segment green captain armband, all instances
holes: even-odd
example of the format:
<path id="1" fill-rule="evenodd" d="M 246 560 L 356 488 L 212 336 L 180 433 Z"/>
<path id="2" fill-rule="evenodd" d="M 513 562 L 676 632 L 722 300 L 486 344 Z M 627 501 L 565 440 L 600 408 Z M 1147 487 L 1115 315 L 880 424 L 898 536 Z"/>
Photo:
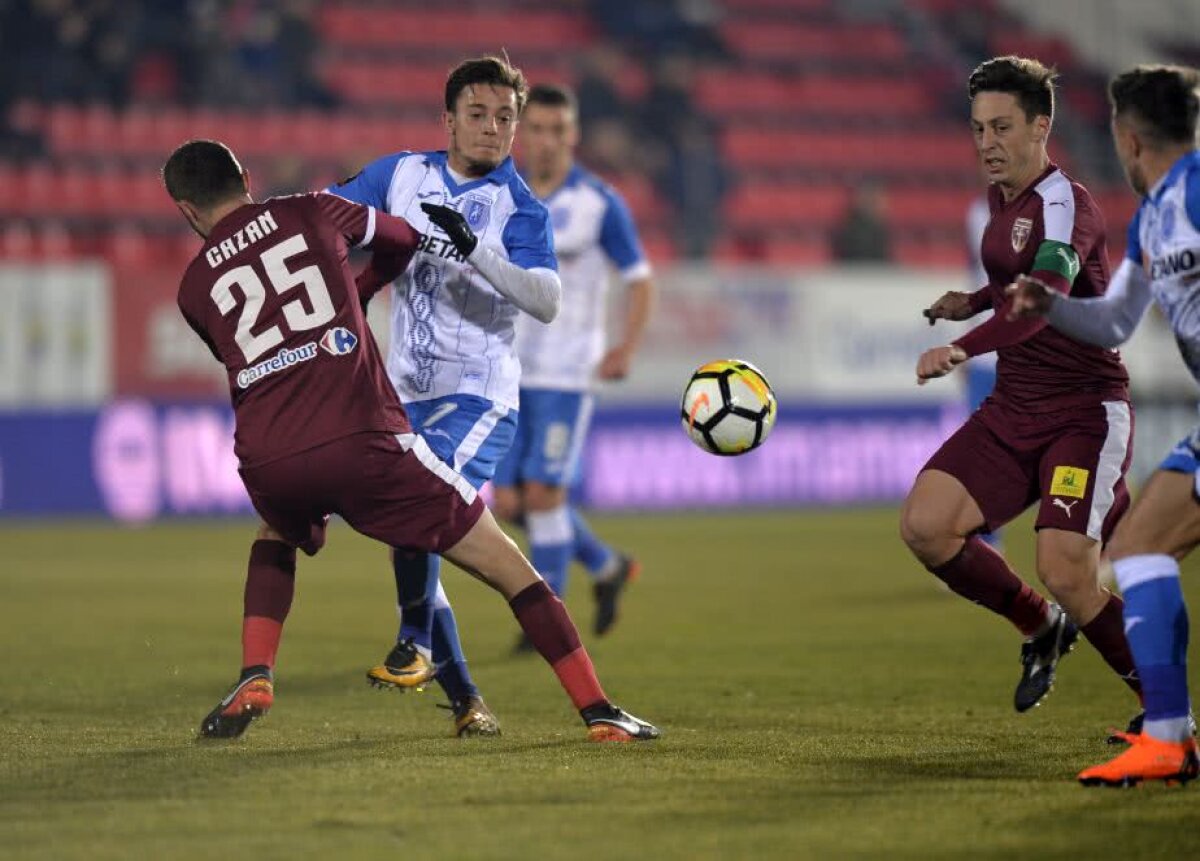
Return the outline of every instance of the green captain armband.
<path id="1" fill-rule="evenodd" d="M 1068 282 L 1072 284 L 1080 269 L 1080 263 L 1077 253 L 1071 245 L 1054 240 L 1044 240 L 1039 247 L 1030 271 L 1040 270 L 1056 272 L 1064 277 Z"/>

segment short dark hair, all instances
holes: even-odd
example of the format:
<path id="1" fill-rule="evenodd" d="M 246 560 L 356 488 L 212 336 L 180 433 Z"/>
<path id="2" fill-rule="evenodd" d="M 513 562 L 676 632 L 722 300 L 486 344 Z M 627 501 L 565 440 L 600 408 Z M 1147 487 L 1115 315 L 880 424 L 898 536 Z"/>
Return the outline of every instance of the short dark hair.
<path id="1" fill-rule="evenodd" d="M 220 142 L 209 140 L 192 140 L 183 144 L 172 153 L 162 169 L 162 175 L 167 191 L 174 200 L 189 202 L 200 207 L 209 207 L 228 199 L 246 193 L 242 167 L 230 149 Z"/>
<path id="2" fill-rule="evenodd" d="M 487 56 L 464 61 L 452 70 L 447 80 L 445 90 L 445 107 L 447 111 L 453 113 L 459 95 L 465 87 L 476 84 L 484 84 L 511 88 L 515 91 L 518 112 L 523 108 L 527 95 L 527 86 L 525 78 L 520 69 L 514 66 L 505 58 L 493 56 Z"/>
<path id="3" fill-rule="evenodd" d="M 970 76 L 968 83 L 968 92 L 971 100 L 980 92 L 1002 92 L 1011 94 L 1016 98 L 1028 121 L 1039 115 L 1053 118 L 1055 105 L 1054 84 L 1057 77 L 1057 71 L 1033 59 L 1009 55 L 988 60 L 977 66 Z"/>
<path id="4" fill-rule="evenodd" d="M 1170 144 L 1195 143 L 1198 116 L 1200 112 L 1200 73 L 1190 67 L 1163 65 L 1139 65 L 1114 77 L 1109 86 L 1109 96 L 1115 116 L 1134 114 L 1148 137 L 1159 143 Z"/>
<path id="5" fill-rule="evenodd" d="M 527 104 L 537 104 L 549 107 L 564 107 L 576 112 L 578 108 L 577 98 L 572 90 L 565 85 L 553 84 L 536 84 L 528 92 Z"/>

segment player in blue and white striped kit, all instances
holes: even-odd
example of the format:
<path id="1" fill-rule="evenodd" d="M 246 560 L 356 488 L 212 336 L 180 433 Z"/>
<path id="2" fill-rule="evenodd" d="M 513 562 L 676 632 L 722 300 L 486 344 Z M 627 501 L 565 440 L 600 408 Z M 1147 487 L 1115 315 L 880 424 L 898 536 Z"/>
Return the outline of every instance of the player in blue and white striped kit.
<path id="1" fill-rule="evenodd" d="M 477 488 L 486 482 L 513 440 L 517 426 L 519 363 L 514 347 L 516 319 L 525 315 L 547 323 L 559 312 L 561 292 L 548 212 L 517 174 L 510 152 L 527 89 L 522 74 L 503 60 L 491 57 L 463 62 L 450 75 L 446 85 L 444 122 L 449 138 L 447 151 L 395 153 L 368 164 L 359 174 L 328 191 L 404 218 L 421 234 L 417 254 L 394 287 L 392 333 L 386 368 L 415 430 L 442 460 L 454 467 Z M 398 646 L 411 638 L 421 658 L 443 665 L 437 677 L 454 709 L 458 734 L 497 734 L 498 725 L 468 674 L 452 611 L 438 580 L 439 558 L 428 553 L 392 552 L 401 622 L 397 648 L 367 674 L 373 683 L 404 688 L 414 669 L 394 657 L 413 653 Z"/>
<path id="2" fill-rule="evenodd" d="M 1077 299 L 1059 295 L 1037 281 L 1024 279 L 1010 288 L 1012 314 L 1044 314 L 1055 328 L 1081 342 L 1114 348 L 1129 339 L 1151 303 L 1156 301 L 1172 329 L 1186 365 L 1200 383 L 1200 153 L 1195 144 L 1200 108 L 1200 72 L 1182 67 L 1142 66 L 1116 76 L 1110 86 L 1115 146 L 1130 184 L 1143 199 L 1129 230 L 1126 256 L 1103 298 Z M 1181 588 L 1179 560 L 1200 544 L 1200 431 L 1199 427 L 1167 456 L 1116 530 L 1109 548 L 1116 578 L 1125 596 L 1124 625 L 1143 691 L 1145 709 L 1119 737 L 1131 747 L 1113 760 L 1080 772 L 1079 781 L 1086 785 L 1132 786 L 1145 780 L 1186 781 L 1200 776 L 1200 767 L 1188 692 L 1186 660 L 1189 622 Z"/>
<path id="3" fill-rule="evenodd" d="M 625 378 L 649 317 L 654 295 L 651 273 L 629 211 L 617 191 L 573 161 L 579 137 L 574 93 L 560 86 L 538 85 L 531 89 L 517 138 L 523 175 L 549 210 L 563 285 L 562 310 L 550 325 L 525 315 L 517 323 L 517 344 L 522 367 L 517 438 L 495 473 L 495 511 L 500 518 L 523 522 L 529 536 L 531 561 L 557 595 L 563 596 L 571 558 L 578 559 L 591 575 L 597 604 L 594 631 L 604 635 L 615 622 L 621 590 L 639 572 L 636 560 L 601 543 L 568 499 L 592 410 L 592 390 L 597 381 Z M 614 270 L 628 288 L 621 341 L 606 349 L 606 301 L 609 282 Z"/>

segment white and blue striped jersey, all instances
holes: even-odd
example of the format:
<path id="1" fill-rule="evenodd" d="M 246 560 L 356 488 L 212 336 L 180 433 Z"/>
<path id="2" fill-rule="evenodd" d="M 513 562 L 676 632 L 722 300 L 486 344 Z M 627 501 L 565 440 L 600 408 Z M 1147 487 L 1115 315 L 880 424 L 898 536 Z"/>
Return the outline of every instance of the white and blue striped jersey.
<path id="1" fill-rule="evenodd" d="M 1173 330 L 1183 359 L 1196 380 L 1200 383 L 1200 151 L 1194 151 L 1179 159 L 1145 198 L 1130 225 L 1127 246 L 1127 258 L 1140 267 L 1149 281 L 1150 291 Z"/>
<path id="2" fill-rule="evenodd" d="M 517 321 L 517 341 L 522 370 L 521 388 L 585 391 L 593 385 L 595 369 L 605 352 L 606 299 L 611 272 L 615 267 L 626 283 L 649 276 L 650 270 L 625 200 L 612 187 L 582 167 L 574 165 L 562 184 L 542 201 L 549 210 L 563 291 L 559 315 L 547 325 L 525 314 Z"/>
<path id="3" fill-rule="evenodd" d="M 412 262 L 394 286 L 391 341 L 386 364 L 389 376 L 403 403 L 416 402 L 458 394 L 478 395 L 516 411 L 521 367 L 514 348 L 516 318 L 525 316 L 461 256 L 442 231 L 431 223 L 419 205 L 423 203 L 446 205 L 461 211 L 480 243 L 520 268 L 558 270 L 548 211 L 518 175 L 510 157 L 485 177 L 460 183 L 450 174 L 445 151 L 396 153 L 374 161 L 354 177 L 327 189 L 332 193 L 406 219 L 422 237 Z"/>

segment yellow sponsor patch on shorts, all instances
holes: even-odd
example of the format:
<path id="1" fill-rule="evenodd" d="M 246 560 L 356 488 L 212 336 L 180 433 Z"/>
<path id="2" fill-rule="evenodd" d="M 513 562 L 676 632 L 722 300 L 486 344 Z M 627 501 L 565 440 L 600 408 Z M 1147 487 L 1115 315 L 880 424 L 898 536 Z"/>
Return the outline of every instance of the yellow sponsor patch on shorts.
<path id="1" fill-rule="evenodd" d="M 1070 497 L 1082 499 L 1085 495 L 1090 471 L 1085 469 L 1069 466 L 1057 466 L 1054 470 L 1049 495 Z"/>

